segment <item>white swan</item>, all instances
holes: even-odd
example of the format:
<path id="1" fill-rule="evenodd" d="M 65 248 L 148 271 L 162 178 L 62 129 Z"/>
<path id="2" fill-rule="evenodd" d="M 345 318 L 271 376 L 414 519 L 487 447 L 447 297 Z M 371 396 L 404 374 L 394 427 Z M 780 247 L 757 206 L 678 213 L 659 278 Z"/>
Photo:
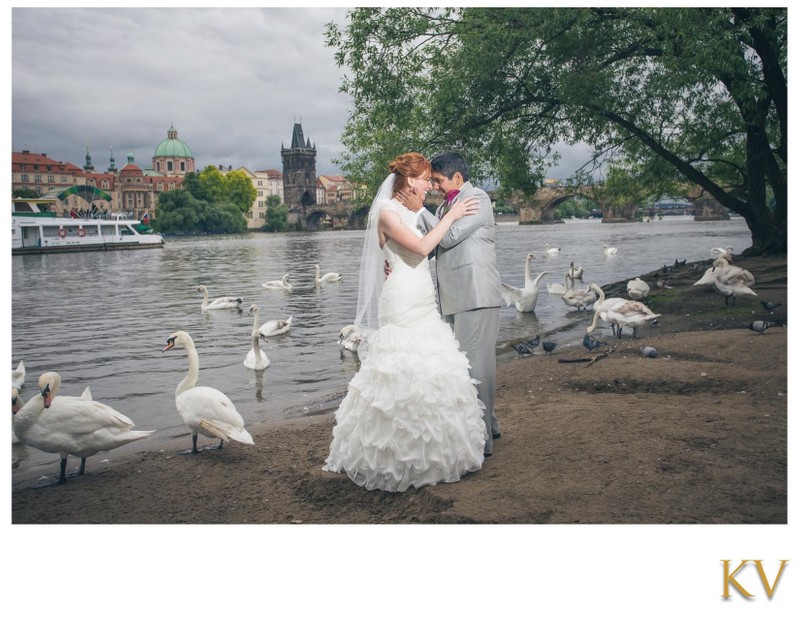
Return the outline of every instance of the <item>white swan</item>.
<path id="1" fill-rule="evenodd" d="M 646 282 L 637 277 L 637 278 L 630 280 L 627 284 L 627 292 L 631 299 L 638 301 L 645 299 L 649 295 L 650 287 Z"/>
<path id="2" fill-rule="evenodd" d="M 219 297 L 210 303 L 208 302 L 209 296 L 207 288 L 203 285 L 199 285 L 196 289 L 197 292 L 201 292 L 203 295 L 203 301 L 201 305 L 201 310 L 240 308 L 243 299 L 236 297 Z"/>
<path id="3" fill-rule="evenodd" d="M 258 332 L 262 338 L 279 335 L 286 333 L 291 329 L 293 316 L 290 316 L 286 319 L 277 319 L 268 321 L 261 325 L 260 326 Z"/>
<path id="4" fill-rule="evenodd" d="M 341 330 L 339 336 L 339 344 L 349 351 L 356 353 L 362 340 L 364 339 L 365 335 L 364 331 L 361 328 L 354 324 L 350 324 L 344 326 Z"/>
<path id="5" fill-rule="evenodd" d="M 595 292 L 598 298 L 593 305 L 593 309 L 603 321 L 610 324 L 612 329 L 612 334 L 616 336 L 617 330 L 617 325 L 608 316 L 607 310 L 614 306 L 626 301 L 625 299 L 618 297 L 606 298 L 604 291 L 596 284 L 593 283 L 589 285 L 589 289 Z"/>
<path id="6" fill-rule="evenodd" d="M 12 441 L 11 439 L 12 444 L 20 442 L 15 433 L 13 427 L 13 416 L 24 406 L 24 402 L 21 397 L 18 389 L 12 386 Z"/>
<path id="7" fill-rule="evenodd" d="M 48 372 L 39 377 L 38 383 L 40 392 L 31 399 L 14 415 L 13 423 L 15 435 L 23 443 L 49 453 L 57 453 L 61 456 L 59 484 L 66 482 L 66 466 L 68 454 L 82 458 L 77 475 L 83 475 L 87 458 L 101 451 L 107 451 L 148 436 L 154 431 L 137 431 L 132 420 L 109 406 L 92 400 L 88 388 L 81 397 L 57 396 L 62 380 L 57 372 Z"/>
<path id="8" fill-rule="evenodd" d="M 726 305 L 734 305 L 737 296 L 758 296 L 750 287 L 754 284 L 755 280 L 751 272 L 737 266 L 730 265 L 728 261 L 724 256 L 720 256 L 712 263 L 714 284 L 716 288 L 725 298 Z"/>
<path id="9" fill-rule="evenodd" d="M 562 295 L 562 299 L 567 306 L 579 308 L 579 310 L 587 308 L 595 303 L 598 297 L 597 293 L 595 291 L 588 289 L 577 289 L 571 288 Z"/>
<path id="10" fill-rule="evenodd" d="M 617 303 L 604 310 L 596 311 L 591 325 L 586 329 L 586 333 L 591 333 L 596 329 L 599 317 L 606 319 L 616 326 L 617 330 L 616 334 L 617 338 L 621 338 L 622 327 L 631 327 L 633 330 L 633 337 L 636 338 L 636 334 L 637 328 L 661 316 L 660 314 L 655 314 L 643 304 L 637 301 L 626 300 L 621 303 Z"/>
<path id="11" fill-rule="evenodd" d="M 284 274 L 281 280 L 273 280 L 262 283 L 262 287 L 269 289 L 291 290 L 293 289 L 292 285 L 288 282 L 289 274 Z"/>
<path id="12" fill-rule="evenodd" d="M 705 271 L 703 276 L 700 279 L 693 283 L 694 286 L 702 286 L 706 285 L 713 286 L 714 284 L 714 275 L 715 267 L 711 266 Z"/>
<path id="13" fill-rule="evenodd" d="M 319 264 L 315 264 L 314 266 L 316 273 L 315 280 L 317 285 L 325 283 L 332 283 L 340 281 L 342 279 L 342 275 L 338 273 L 330 272 L 323 274 L 325 275 L 320 276 L 320 268 Z"/>
<path id="14" fill-rule="evenodd" d="M 215 448 L 222 448 L 223 442 L 230 439 L 247 444 L 254 444 L 252 437 L 244 427 L 244 420 L 228 397 L 217 389 L 205 386 L 196 386 L 199 375 L 199 357 L 191 336 L 186 331 L 177 331 L 169 337 L 162 351 L 162 353 L 176 346 L 185 348 L 188 355 L 188 374 L 177 386 L 175 394 L 176 407 L 184 422 L 192 431 L 192 454 L 198 453 L 197 442 L 198 432 L 210 438 L 219 438 L 221 443 Z"/>
<path id="15" fill-rule="evenodd" d="M 23 361 L 20 361 L 16 369 L 12 369 L 12 387 L 19 389 L 23 388 L 25 381 L 26 375 L 26 371 L 25 366 Z"/>
<path id="16" fill-rule="evenodd" d="M 550 247 L 548 243 L 545 243 L 544 248 L 545 252 L 550 255 L 554 255 L 560 253 L 561 249 L 557 247 Z"/>
<path id="17" fill-rule="evenodd" d="M 531 261 L 535 258 L 533 253 L 529 253 L 526 258 L 525 267 L 525 281 L 523 289 L 517 288 L 505 283 L 501 283 L 501 295 L 507 306 L 514 305 L 519 312 L 533 312 L 538 301 L 539 287 L 543 276 L 550 273 L 546 271 L 540 273 L 535 279 L 531 280 Z"/>
<path id="18" fill-rule="evenodd" d="M 582 279 L 584 270 L 582 266 L 575 266 L 574 262 L 570 262 L 570 267 L 567 272 L 567 274 L 570 278 L 572 280 L 578 279 Z"/>
<path id="19" fill-rule="evenodd" d="M 733 255 L 733 248 L 729 246 L 724 249 L 720 247 L 712 247 L 711 252 L 714 257 L 718 257 L 722 255 Z"/>
<path id="20" fill-rule="evenodd" d="M 265 369 L 269 366 L 270 362 L 265 352 L 260 348 L 259 343 L 261 337 L 259 333 L 258 316 L 258 305 L 252 304 L 248 311 L 253 314 L 253 326 L 251 331 L 252 347 L 247 354 L 243 364 L 247 368 L 255 370 L 261 370 Z"/>
<path id="21" fill-rule="evenodd" d="M 606 244 L 603 247 L 603 252 L 605 256 L 611 256 L 616 255 L 618 251 L 617 247 L 610 246 Z"/>
<path id="22" fill-rule="evenodd" d="M 569 273 L 565 273 L 564 278 L 564 284 L 554 283 L 549 283 L 545 286 L 549 294 L 557 294 L 561 295 L 565 294 L 568 290 L 574 288 L 574 280 L 569 277 Z"/>

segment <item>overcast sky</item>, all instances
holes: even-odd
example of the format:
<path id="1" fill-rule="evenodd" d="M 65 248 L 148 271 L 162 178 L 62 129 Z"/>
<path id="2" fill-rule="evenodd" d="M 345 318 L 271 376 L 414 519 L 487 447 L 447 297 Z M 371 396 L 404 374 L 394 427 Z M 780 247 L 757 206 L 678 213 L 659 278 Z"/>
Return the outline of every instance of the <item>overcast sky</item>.
<path id="1" fill-rule="evenodd" d="M 317 145 L 317 174 L 338 174 L 342 170 L 332 162 L 344 151 L 340 138 L 351 107 L 350 98 L 338 92 L 344 70 L 335 66 L 333 49 L 324 45 L 324 27 L 330 20 L 345 25 L 347 9 L 332 7 L 308 8 L 194 8 L 188 9 L 12 8 L 12 150 L 45 153 L 51 158 L 84 166 L 87 145 L 96 169 L 106 171 L 112 146 L 117 167 L 123 166 L 130 152 L 140 167 L 149 167 L 153 153 L 172 124 L 190 148 L 199 169 L 212 165 L 282 170 L 280 143 L 290 144 L 294 121 L 301 121 L 306 138 Z M 566 176 L 586 159 L 586 151 L 566 158 L 552 176 Z"/>

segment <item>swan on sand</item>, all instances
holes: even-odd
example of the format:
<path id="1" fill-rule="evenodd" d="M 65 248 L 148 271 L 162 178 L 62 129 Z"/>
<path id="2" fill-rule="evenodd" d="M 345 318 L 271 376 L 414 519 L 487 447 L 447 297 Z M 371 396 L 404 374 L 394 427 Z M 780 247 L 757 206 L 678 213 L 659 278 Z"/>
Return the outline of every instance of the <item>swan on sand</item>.
<path id="1" fill-rule="evenodd" d="M 14 414 L 13 423 L 14 433 L 21 442 L 46 452 L 59 454 L 61 458 L 58 485 L 66 482 L 66 466 L 68 454 L 82 458 L 77 475 L 83 475 L 87 458 L 101 451 L 107 451 L 148 436 L 153 431 L 137 431 L 132 420 L 109 406 L 93 400 L 88 386 L 81 397 L 57 396 L 61 383 L 60 375 L 55 372 L 48 372 L 41 375 L 38 381 L 39 392 Z"/>
<path id="2" fill-rule="evenodd" d="M 210 438 L 220 438 L 219 446 L 206 449 L 221 449 L 224 441 L 233 440 L 247 444 L 254 444 L 252 437 L 244 427 L 244 421 L 232 402 L 225 394 L 218 390 L 207 386 L 196 386 L 199 376 L 199 356 L 191 337 L 186 331 L 176 331 L 168 339 L 161 353 L 176 347 L 186 348 L 188 359 L 188 374 L 178 385 L 175 392 L 176 407 L 184 422 L 192 430 L 192 454 L 198 454 L 197 439 L 199 433 Z"/>

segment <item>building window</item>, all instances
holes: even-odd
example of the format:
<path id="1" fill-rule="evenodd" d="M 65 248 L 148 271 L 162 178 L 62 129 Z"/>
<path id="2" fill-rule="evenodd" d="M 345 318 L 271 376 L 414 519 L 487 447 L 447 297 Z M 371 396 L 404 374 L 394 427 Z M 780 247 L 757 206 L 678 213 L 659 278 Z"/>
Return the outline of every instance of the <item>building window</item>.
<path id="1" fill-rule="evenodd" d="M 42 177 L 40 174 L 36 174 L 34 178 L 34 181 L 37 183 L 41 183 L 42 181 Z"/>
<path id="2" fill-rule="evenodd" d="M 68 177 L 64 176 L 61 176 L 61 182 L 63 183 L 67 183 L 68 181 Z"/>
<path id="3" fill-rule="evenodd" d="M 109 189 L 109 182 L 104 180 L 104 181 L 101 182 L 101 187 L 104 189 Z"/>
<path id="4" fill-rule="evenodd" d="M 55 183 L 55 176 L 53 175 L 48 175 L 48 183 Z"/>
<path id="5" fill-rule="evenodd" d="M 163 191 L 163 183 L 159 182 L 157 185 L 157 190 L 159 191 Z"/>
<path id="6" fill-rule="evenodd" d="M 186 171 L 186 167 L 185 162 L 181 162 L 180 164 L 180 168 L 181 172 L 185 172 Z"/>
<path id="7" fill-rule="evenodd" d="M 160 172 L 160 162 L 156 162 L 156 171 Z"/>
<path id="8" fill-rule="evenodd" d="M 21 177 L 21 182 L 26 183 L 28 182 L 28 175 L 26 174 L 22 174 Z"/>
<path id="9" fill-rule="evenodd" d="M 171 161 L 167 161 L 167 171 L 171 172 L 172 170 L 173 172 L 173 162 Z"/>

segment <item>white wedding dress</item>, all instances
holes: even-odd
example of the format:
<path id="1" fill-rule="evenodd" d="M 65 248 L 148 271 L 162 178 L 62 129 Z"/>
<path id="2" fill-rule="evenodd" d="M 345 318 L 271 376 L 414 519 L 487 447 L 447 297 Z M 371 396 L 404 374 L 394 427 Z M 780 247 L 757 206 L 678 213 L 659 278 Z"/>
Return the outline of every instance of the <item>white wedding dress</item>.
<path id="1" fill-rule="evenodd" d="M 381 290 L 379 305 L 379 329 L 369 335 L 367 351 L 358 372 L 349 383 L 348 392 L 337 411 L 332 441 L 324 470 L 347 473 L 354 482 L 370 490 L 399 491 L 441 482 L 455 482 L 466 473 L 480 469 L 484 458 L 485 428 L 482 403 L 478 400 L 474 380 L 470 378 L 468 359 L 459 349 L 451 328 L 439 315 L 427 257 L 414 254 L 390 240 L 382 248 L 392 270 Z M 399 214 L 406 225 L 422 237 L 416 225 L 416 215 L 396 201 L 389 201 L 388 208 Z"/>

